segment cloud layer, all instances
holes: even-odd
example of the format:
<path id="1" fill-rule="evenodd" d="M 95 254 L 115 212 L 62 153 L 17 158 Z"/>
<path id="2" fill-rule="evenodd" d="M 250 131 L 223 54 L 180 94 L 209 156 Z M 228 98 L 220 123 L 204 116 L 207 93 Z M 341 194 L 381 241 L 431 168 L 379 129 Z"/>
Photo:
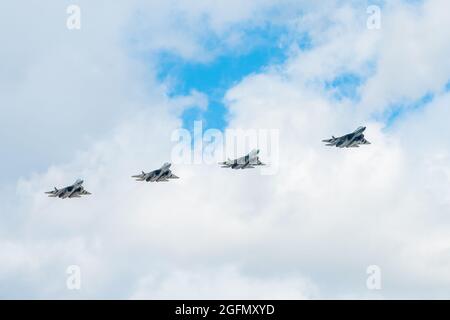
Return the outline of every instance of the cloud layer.
<path id="1" fill-rule="evenodd" d="M 34 3 L 24 13 L 16 3 L 2 4 L 10 30 L 1 29 L 7 50 L 1 52 L 0 91 L 2 150 L 8 150 L 2 161 L 0 219 L 0 296 L 6 298 L 431 298 L 449 298 L 450 276 L 450 153 L 448 125 L 450 94 L 445 88 L 450 76 L 448 33 L 448 2 L 433 0 L 416 3 L 400 2 L 382 7 L 382 29 L 366 29 L 366 6 L 329 0 L 325 9 L 303 1 L 241 5 L 241 1 L 206 3 L 191 1 L 144 4 L 138 1 L 112 5 L 100 2 L 82 2 L 82 30 L 69 32 L 65 27 L 65 5 Z M 158 166 L 170 157 L 173 145 L 170 134 L 182 124 L 181 113 L 188 106 L 205 104 L 205 95 L 195 92 L 185 97 L 168 96 L 168 83 L 157 81 L 155 55 L 161 51 L 170 51 L 189 61 L 207 62 L 228 50 L 240 50 L 246 45 L 239 40 L 249 27 L 268 23 L 284 24 L 289 33 L 288 59 L 281 64 L 266 66 L 262 72 L 251 74 L 228 90 L 225 101 L 230 113 L 229 128 L 276 129 L 280 132 L 278 174 L 265 176 L 256 171 L 235 172 L 212 165 L 177 165 L 174 170 L 182 179 L 166 184 L 136 184 L 129 176 Z M 348 132 L 362 124 L 368 125 L 367 137 L 373 144 L 356 150 L 326 149 L 319 140 Z M 42 193 L 53 186 L 66 185 L 81 176 L 94 196 L 67 202 L 46 198 Z M 326 85 L 345 74 L 352 74 L 362 81 L 348 83 L 357 96 L 337 99 L 334 93 L 342 88 Z M 431 92 L 434 99 L 417 110 L 403 110 L 393 125 L 385 116 L 407 101 L 414 101 Z M 366 288 L 366 267 L 377 264 L 382 270 L 382 291 L 371 291 Z M 71 265 L 81 266 L 82 291 L 66 290 L 66 268 Z M 311 39 L 311 48 L 301 48 L 295 39 L 307 33 Z M 26 28 L 13 17 L 23 13 L 35 28 Z M 211 48 L 207 39 L 219 39 L 217 47 Z"/>

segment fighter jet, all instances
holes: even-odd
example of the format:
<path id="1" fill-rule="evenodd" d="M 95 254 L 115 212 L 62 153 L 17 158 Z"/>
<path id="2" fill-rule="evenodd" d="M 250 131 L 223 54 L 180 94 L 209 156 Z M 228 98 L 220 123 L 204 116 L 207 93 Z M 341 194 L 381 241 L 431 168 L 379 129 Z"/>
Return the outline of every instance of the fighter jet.
<path id="1" fill-rule="evenodd" d="M 166 182 L 170 180 L 168 179 L 179 179 L 179 177 L 173 174 L 170 169 L 171 165 L 170 163 L 164 163 L 162 167 L 159 169 L 146 173 L 143 170 L 141 174 L 132 176 L 132 178 L 136 178 L 136 181 L 159 182 Z"/>
<path id="2" fill-rule="evenodd" d="M 250 153 L 245 156 L 241 157 L 237 159 L 233 160 L 228 159 L 227 161 L 223 162 L 219 162 L 222 168 L 242 169 L 246 169 L 255 168 L 255 166 L 261 166 L 266 165 L 260 161 L 258 155 L 260 151 L 261 150 L 252 150 Z"/>
<path id="3" fill-rule="evenodd" d="M 53 191 L 49 191 L 44 193 L 49 195 L 49 197 L 57 197 L 62 199 L 71 198 L 78 198 L 82 196 L 83 195 L 91 195 L 91 193 L 85 190 L 83 186 L 82 185 L 84 181 L 80 179 L 78 179 L 74 184 L 57 190 L 56 186 Z"/>
<path id="4" fill-rule="evenodd" d="M 331 139 L 323 140 L 322 141 L 328 144 L 325 145 L 327 146 L 335 146 L 339 148 L 358 148 L 359 146 L 360 145 L 371 144 L 370 142 L 366 140 L 363 133 L 366 129 L 366 127 L 360 127 L 351 133 L 337 138 L 333 136 L 332 137 Z"/>

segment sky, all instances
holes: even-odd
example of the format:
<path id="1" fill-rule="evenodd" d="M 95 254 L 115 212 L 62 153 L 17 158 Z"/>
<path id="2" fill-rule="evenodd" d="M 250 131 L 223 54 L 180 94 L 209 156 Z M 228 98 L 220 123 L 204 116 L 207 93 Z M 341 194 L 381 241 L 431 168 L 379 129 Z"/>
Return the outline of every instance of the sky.
<path id="1" fill-rule="evenodd" d="M 0 3 L 0 134 L 1 162 L 0 189 L 0 298 L 125 299 L 446 299 L 450 298 L 450 77 L 450 21 L 447 16 L 450 5 L 447 0 L 399 1 L 287 0 L 235 1 L 105 1 L 29 1 L 19 0 Z M 278 139 L 268 149 L 260 140 L 261 160 L 278 169 L 266 175 L 262 169 L 237 171 L 221 169 L 215 162 L 174 163 L 173 172 L 181 178 L 166 184 L 136 183 L 129 176 L 158 168 L 166 161 L 174 161 L 174 133 L 183 129 L 194 135 L 194 121 L 202 121 L 203 128 L 225 133 L 232 129 L 277 131 Z M 362 125 L 367 126 L 366 137 L 372 144 L 353 150 L 326 148 L 320 140 L 350 132 Z M 47 198 L 44 192 L 73 182 L 81 177 L 92 196 L 66 200 Z M 81 29 L 67 29 L 67 6 L 75 4 L 81 9 Z M 367 286 L 368 266 L 378 266 L 382 285 L 375 291 Z M 81 287 L 75 291 L 67 287 L 69 266 L 79 266 Z M 370 4 L 380 8 L 380 29 L 368 28 Z"/>

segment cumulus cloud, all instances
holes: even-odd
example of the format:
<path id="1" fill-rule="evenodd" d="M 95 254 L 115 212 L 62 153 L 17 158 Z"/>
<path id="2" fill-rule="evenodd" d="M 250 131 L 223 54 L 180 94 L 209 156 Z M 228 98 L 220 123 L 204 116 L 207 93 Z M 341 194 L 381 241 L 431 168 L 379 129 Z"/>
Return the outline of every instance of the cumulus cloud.
<path id="1" fill-rule="evenodd" d="M 274 3 L 266 2 L 264 6 L 183 2 L 178 8 L 184 30 L 174 29 L 173 3 L 145 5 L 135 1 L 107 12 L 93 4 L 82 4 L 89 16 L 95 13 L 106 22 L 88 23 L 80 34 L 66 34 L 67 30 L 52 31 L 47 48 L 36 42 L 19 43 L 12 38 L 3 60 L 18 64 L 12 51 L 30 47 L 34 48 L 14 76 L 0 79 L 11 87 L 1 101 L 16 108 L 1 111 L 10 118 L 3 133 L 17 132 L 18 122 L 36 120 L 39 126 L 29 126 L 17 135 L 10 160 L 4 160 L 8 169 L 27 169 L 4 180 L 1 218 L 8 223 L 0 227 L 0 293 L 2 297 L 125 298 L 408 298 L 429 297 L 448 298 L 450 251 L 448 228 L 450 173 L 448 115 L 449 93 L 441 90 L 450 73 L 445 67 L 450 49 L 438 40 L 446 39 L 447 28 L 437 28 L 432 41 L 426 32 L 439 24 L 448 4 L 438 0 L 384 7 L 382 30 L 366 30 L 366 11 L 362 6 L 330 1 L 326 14 L 311 4 L 283 2 L 281 9 L 306 10 L 299 20 L 286 19 L 293 32 L 309 32 L 314 46 L 308 50 L 292 50 L 286 62 L 245 78 L 228 91 L 225 99 L 230 112 L 229 128 L 275 129 L 280 130 L 278 174 L 265 176 L 256 171 L 232 172 L 213 165 L 177 165 L 173 170 L 183 179 L 167 184 L 136 184 L 129 175 L 155 168 L 170 157 L 173 144 L 169 137 L 181 124 L 181 110 L 193 104 L 207 105 L 207 98 L 197 91 L 186 97 L 167 97 L 164 84 L 157 81 L 153 70 L 129 52 L 172 50 L 189 60 L 203 52 L 201 24 L 206 14 L 210 30 L 223 38 L 242 22 L 269 20 Z M 390 102 L 399 98 L 415 99 L 430 90 L 437 97 L 421 110 L 403 116 L 391 127 L 372 114 L 390 109 Z M 357 150 L 324 149 L 319 140 L 348 131 L 361 124 L 368 125 L 367 137 L 373 144 Z M 333 99 L 323 84 L 346 71 L 368 78 L 358 87 L 361 100 Z M 42 195 L 49 187 L 65 185 L 81 175 L 93 196 L 73 201 L 55 201 Z M 375 293 L 366 289 L 366 267 L 375 264 L 382 269 L 383 290 Z M 67 266 L 80 265 L 82 274 L 82 291 L 68 291 L 65 285 Z M 142 50 L 124 43 L 123 29 L 138 38 Z M 416 24 L 405 34 L 400 32 L 410 17 L 417 17 Z M 402 59 L 412 43 L 420 52 Z M 47 5 L 55 22 L 60 9 Z M 134 17 L 158 17 L 147 24 L 145 19 L 129 22 Z M 26 163 L 12 161 L 22 154 L 28 155 Z M 419 70 L 407 69 L 409 62 L 423 67 Z M 12 141 L 2 142 L 2 149 L 10 149 Z M 63 77 L 64 65 L 72 76 Z M 22 30 L 30 38 L 34 30 Z M 47 25 L 37 30 L 55 30 Z M 88 134 L 81 144 L 79 135 Z M 39 158 L 40 165 L 29 164 Z"/>
<path id="2" fill-rule="evenodd" d="M 425 1 L 417 5 L 402 5 L 398 3 L 386 8 L 380 37 L 377 43 L 377 70 L 375 75 L 369 79 L 364 89 L 364 104 L 368 109 L 383 110 L 387 104 L 391 104 L 405 100 L 417 100 L 429 92 L 440 92 L 449 80 L 450 64 L 445 57 L 450 50 L 450 45 L 447 40 L 450 36 L 450 23 L 444 13 L 448 5 L 445 1 L 435 0 L 437 1 Z"/>
<path id="3" fill-rule="evenodd" d="M 171 271 L 168 277 L 160 277 L 152 275 L 146 277 L 140 280 L 136 293 L 131 297 L 134 299 L 147 299 L 151 298 L 155 299 L 302 299 L 311 298 L 317 295 L 317 289 L 305 280 L 292 277 L 261 278 L 243 275 L 235 268 L 231 267 L 223 267 L 213 271 L 209 269 L 203 270 L 200 268 L 195 272 L 183 270 L 184 271 Z"/>

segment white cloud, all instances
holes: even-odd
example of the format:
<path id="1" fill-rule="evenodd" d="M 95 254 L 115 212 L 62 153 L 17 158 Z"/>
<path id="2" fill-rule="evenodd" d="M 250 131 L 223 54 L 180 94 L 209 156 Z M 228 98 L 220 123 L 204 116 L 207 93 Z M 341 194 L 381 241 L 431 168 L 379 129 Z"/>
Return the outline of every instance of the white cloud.
<path id="1" fill-rule="evenodd" d="M 364 105 L 370 110 L 381 111 L 388 104 L 400 101 L 404 99 L 417 100 L 427 93 L 440 91 L 449 80 L 450 68 L 450 62 L 446 58 L 450 50 L 450 45 L 447 40 L 450 36 L 450 22 L 445 13 L 448 8 L 448 2 L 441 0 L 431 0 L 412 6 L 397 3 L 383 10 L 383 24 L 380 33 L 382 34 L 377 43 L 377 72 L 368 82 L 364 88 Z"/>
<path id="2" fill-rule="evenodd" d="M 365 8 L 346 5 L 324 16 L 311 5 L 298 32 L 311 31 L 315 46 L 311 51 L 294 53 L 285 64 L 248 77 L 226 93 L 231 116 L 230 127 L 280 129 L 280 169 L 275 176 L 260 176 L 257 171 L 235 172 L 211 166 L 178 165 L 173 169 L 182 179 L 166 184 L 136 184 L 128 177 L 143 169 L 148 170 L 167 160 L 171 153 L 170 132 L 180 126 L 179 112 L 194 102 L 206 104 L 206 96 L 194 91 L 190 97 L 166 98 L 163 85 L 153 80 L 153 73 L 126 55 L 118 35 L 132 14 L 135 2 L 126 7 L 116 6 L 109 17 L 99 7 L 86 4 L 87 16 L 96 12 L 104 23 L 87 24 L 88 32 L 69 36 L 61 29 L 44 48 L 38 42 L 20 43 L 10 37 L 11 48 L 33 48 L 21 68 L 8 83 L 13 89 L 2 102 L 14 105 L 7 128 L 17 132 L 18 120 L 36 121 L 40 126 L 23 130 L 14 142 L 27 141 L 41 133 L 41 143 L 34 141 L 45 170 L 32 169 L 33 174 L 24 173 L 13 189 L 8 183 L 0 217 L 9 223 L 0 226 L 0 277 L 11 289 L 0 292 L 5 297 L 124 298 L 239 298 L 448 297 L 448 225 L 450 174 L 448 115 L 449 93 L 440 93 L 426 109 L 401 119 L 397 126 L 388 130 L 370 117 L 373 111 L 387 107 L 386 102 L 401 96 L 413 99 L 429 90 L 438 90 L 450 73 L 445 66 L 449 48 L 436 44 L 446 36 L 447 29 L 434 29 L 436 43 L 423 33 L 439 20 L 448 5 L 441 1 L 427 1 L 423 7 L 387 6 L 384 11 L 382 32 L 365 30 Z M 163 17 L 171 16 L 171 4 L 140 7 L 144 16 L 158 17 L 136 30 L 148 31 L 147 50 L 169 47 L 188 58 L 203 50 L 198 31 L 203 14 L 209 16 L 211 29 L 224 38 L 227 29 L 251 18 L 257 6 L 197 4 L 184 2 L 180 10 L 186 19 L 187 33 L 182 36 Z M 361 91 L 363 104 L 331 100 L 319 83 L 348 70 L 363 73 L 367 61 L 377 60 L 376 69 Z M 324 149 L 321 139 L 350 130 L 362 123 L 368 124 L 367 137 L 373 144 L 357 150 Z M 92 196 L 74 201 L 55 201 L 42 195 L 47 188 L 69 182 L 82 175 Z M 382 267 L 383 290 L 376 294 L 366 289 L 366 267 L 375 263 Z M 82 268 L 82 290 L 78 293 L 65 289 L 66 267 L 75 264 Z M 407 15 L 421 16 L 411 32 L 399 36 Z M 425 44 L 419 54 L 403 59 L 408 43 Z M 409 62 L 423 66 L 421 76 L 403 76 Z M 11 50 L 2 59 L 18 65 Z M 89 138 L 81 145 L 75 140 L 87 130 Z M 76 48 L 67 44 L 66 37 L 76 37 Z M 72 77 L 60 82 L 66 66 Z M 34 159 L 31 146 L 21 151 Z M 34 103 L 37 107 L 29 114 L 23 113 Z M 440 70 L 434 79 L 427 71 Z M 55 21 L 59 11 L 51 6 Z M 59 151 L 65 155 L 50 161 Z M 25 35 L 33 35 L 33 30 L 23 30 Z M 59 122 L 60 130 L 51 130 Z"/>
<path id="3" fill-rule="evenodd" d="M 273 278 L 249 276 L 242 275 L 234 267 L 222 267 L 218 270 L 215 270 L 198 268 L 196 271 L 171 271 L 168 277 L 148 276 L 144 278 L 140 281 L 136 293 L 131 297 L 134 299 L 300 299 L 313 298 L 317 293 L 317 289 L 305 280 L 294 277 L 277 277 Z"/>

